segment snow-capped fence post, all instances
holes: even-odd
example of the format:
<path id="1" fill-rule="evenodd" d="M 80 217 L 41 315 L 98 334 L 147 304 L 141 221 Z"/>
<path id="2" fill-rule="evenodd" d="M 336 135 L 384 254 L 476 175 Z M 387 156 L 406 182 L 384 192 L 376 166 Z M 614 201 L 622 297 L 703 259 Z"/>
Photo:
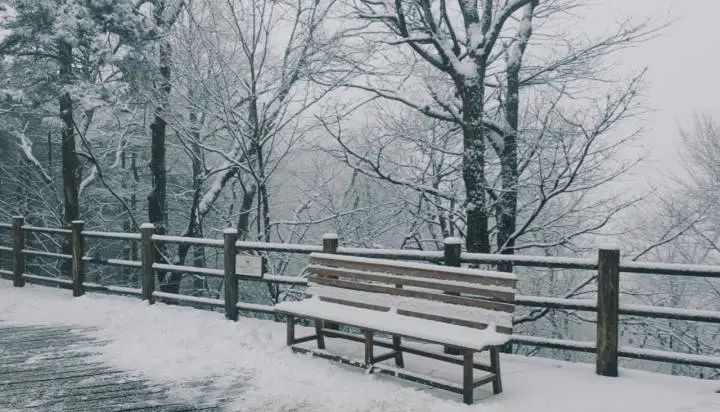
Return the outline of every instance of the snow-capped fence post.
<path id="1" fill-rule="evenodd" d="M 85 275 L 83 258 L 84 252 L 84 240 L 82 234 L 84 227 L 84 221 L 78 221 L 71 221 L 71 234 L 72 256 L 71 266 L 72 274 L 72 282 L 73 296 L 78 297 L 84 295 L 84 289 L 83 284 Z"/>
<path id="2" fill-rule="evenodd" d="M 618 317 L 619 307 L 619 279 L 620 251 L 616 249 L 600 249 L 598 255 L 598 279 L 597 308 L 597 348 L 596 371 L 598 375 L 614 377 L 618 375 L 618 333 L 619 321 Z"/>
<path id="3" fill-rule="evenodd" d="M 443 246 L 443 261 L 445 266 L 456 267 L 461 267 L 461 246 L 462 242 L 461 239 L 454 237 L 449 237 L 444 239 Z M 447 354 L 460 355 L 461 351 L 457 348 L 449 346 L 445 346 L 443 351 Z M 445 292 L 445 294 L 451 294 L 460 295 L 451 292 Z"/>
<path id="4" fill-rule="evenodd" d="M 449 237 L 444 240 L 443 248 L 444 254 L 444 258 L 443 258 L 445 266 L 457 267 L 461 267 L 461 239 L 453 237 Z"/>
<path id="5" fill-rule="evenodd" d="M 22 227 L 24 224 L 24 216 L 14 216 L 12 219 L 12 234 L 13 242 L 12 247 L 13 269 L 13 287 L 22 287 L 25 285 L 25 281 L 23 277 L 25 270 L 25 258 L 23 252 L 22 252 L 25 246 L 24 233 Z"/>
<path id="6" fill-rule="evenodd" d="M 238 231 L 234 228 L 228 228 L 223 232 L 224 244 L 224 299 L 225 317 L 230 320 L 238 321 L 238 279 L 236 275 L 236 243 L 238 239 Z"/>
<path id="7" fill-rule="evenodd" d="M 145 223 L 141 225 L 141 255 L 142 277 L 142 299 L 147 300 L 149 304 L 154 304 L 154 297 L 153 295 L 155 283 L 153 265 L 155 258 L 155 246 L 152 237 L 155 231 L 155 226 L 150 223 Z"/>
<path id="8" fill-rule="evenodd" d="M 327 253 L 336 254 L 337 252 L 339 243 L 338 239 L 338 235 L 334 233 L 325 233 L 322 239 L 323 249 L 323 253 Z"/>

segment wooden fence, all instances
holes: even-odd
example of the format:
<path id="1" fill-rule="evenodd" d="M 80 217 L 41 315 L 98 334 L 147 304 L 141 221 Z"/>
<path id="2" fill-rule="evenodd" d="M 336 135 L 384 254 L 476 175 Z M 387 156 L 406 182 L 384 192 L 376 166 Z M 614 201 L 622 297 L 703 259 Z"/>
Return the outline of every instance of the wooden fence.
<path id="1" fill-rule="evenodd" d="M 620 250 L 600 248 L 597 259 L 589 259 L 471 253 L 462 252 L 460 242 L 446 240 L 443 251 L 427 251 L 355 248 L 339 246 L 337 236 L 325 236 L 321 245 L 290 244 L 238 241 L 235 230 L 226 230 L 222 239 L 191 238 L 156 234 L 153 225 L 143 224 L 140 233 L 117 233 L 85 230 L 83 221 L 73 222 L 70 229 L 38 227 L 26 225 L 23 217 L 14 217 L 11 224 L 0 224 L 0 231 L 10 230 L 12 245 L 0 245 L 0 254 L 5 253 L 11 257 L 12 269 L 0 268 L 0 276 L 13 281 L 14 286 L 21 287 L 27 282 L 56 285 L 71 289 L 74 296 L 81 296 L 87 291 L 102 292 L 136 296 L 153 304 L 156 298 L 200 304 L 223 308 L 228 319 L 237 320 L 239 310 L 274 314 L 274 306 L 238 302 L 238 280 L 246 280 L 288 285 L 304 286 L 308 283 L 302 277 L 265 275 L 261 278 L 236 274 L 235 259 L 237 254 L 247 250 L 257 253 L 278 252 L 301 255 L 317 252 L 390 259 L 422 261 L 453 266 L 465 264 L 489 264 L 508 263 L 519 266 L 596 271 L 597 300 L 573 299 L 516 295 L 514 303 L 518 306 L 593 312 L 597 314 L 596 342 L 565 340 L 513 334 L 512 344 L 591 353 L 596 353 L 596 372 L 601 375 L 617 377 L 618 357 L 682 364 L 720 369 L 720 353 L 716 356 L 700 355 L 622 346 L 618 345 L 619 327 L 619 315 L 703 322 L 720 324 L 720 311 L 685 309 L 619 303 L 619 273 L 627 273 L 720 278 L 720 266 L 628 262 L 620 260 Z M 185 273 L 224 279 L 224 299 L 207 298 L 155 291 L 156 271 Z M 158 262 L 156 255 L 159 243 L 181 244 L 221 249 L 223 254 L 223 269 L 204 268 Z M 141 288 L 133 288 L 98 284 L 85 281 L 85 264 L 95 264 L 140 269 L 142 273 Z M 141 260 L 101 259 L 84 255 L 87 241 L 99 238 L 136 242 L 140 242 Z M 69 280 L 26 273 L 25 259 L 34 256 L 72 261 Z M 68 254 L 26 249 L 25 232 L 32 232 L 69 237 L 72 253 Z"/>

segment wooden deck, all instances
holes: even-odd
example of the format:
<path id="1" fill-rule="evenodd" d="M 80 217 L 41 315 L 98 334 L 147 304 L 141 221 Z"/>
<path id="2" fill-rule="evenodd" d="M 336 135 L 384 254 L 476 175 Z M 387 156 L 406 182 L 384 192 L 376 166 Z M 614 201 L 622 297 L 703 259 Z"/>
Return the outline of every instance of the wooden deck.
<path id="1" fill-rule="evenodd" d="M 229 399 L 218 398 L 213 390 L 203 391 L 203 384 L 209 387 L 211 383 L 184 383 L 193 389 L 193 393 L 206 393 L 199 399 L 185 400 L 173 395 L 182 392 L 182 385 L 173 384 L 173 392 L 169 386 L 150 381 L 132 372 L 118 370 L 101 363 L 95 356 L 103 342 L 88 335 L 89 329 L 66 326 L 10 326 L 0 322 L 0 410 L 69 411 L 221 411 Z"/>

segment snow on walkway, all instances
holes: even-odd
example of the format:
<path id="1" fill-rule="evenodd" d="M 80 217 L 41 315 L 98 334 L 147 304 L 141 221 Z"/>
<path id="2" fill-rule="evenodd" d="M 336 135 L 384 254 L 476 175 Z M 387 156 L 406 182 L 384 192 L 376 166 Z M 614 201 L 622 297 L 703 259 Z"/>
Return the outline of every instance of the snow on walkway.
<path id="1" fill-rule="evenodd" d="M 165 385 L 145 379 L 138 372 L 122 371 L 111 368 L 96 359 L 93 352 L 103 345 L 102 341 L 85 336 L 89 328 L 59 326 L 7 326 L 0 322 L 0 405 L 0 410 L 29 410 L 41 412 L 86 411 L 119 412 L 130 410 L 136 411 L 169 412 L 222 411 L 222 405 L 229 403 L 221 394 L 209 393 L 205 396 L 197 396 L 192 399 L 178 395 L 177 384 Z M 204 382 L 190 382 L 183 387 L 194 390 Z"/>
<path id="2" fill-rule="evenodd" d="M 228 321 L 219 313 L 159 304 L 150 307 L 136 299 L 93 294 L 73 299 L 69 291 L 29 285 L 24 288 L 13 288 L 9 281 L 0 281 L 0 320 L 6 325 L 73 325 L 89 328 L 87 333 L 108 344 L 99 348 L 98 360 L 113 368 L 141 373 L 147 379 L 161 383 L 213 381 L 213 390 L 237 400 L 229 410 L 270 411 L 435 411 L 536 412 L 624 411 L 633 412 L 720 412 L 720 382 L 662 375 L 639 371 L 621 370 L 621 378 L 605 378 L 594 375 L 592 366 L 544 359 L 502 355 L 502 366 L 505 392 L 497 397 L 478 392 L 474 406 L 465 406 L 455 394 L 408 384 L 396 379 L 364 374 L 359 370 L 293 353 L 285 347 L 284 324 L 244 318 L 236 323 Z M 461 367 L 406 356 L 407 366 L 460 380 Z M 361 358 L 360 345 L 329 339 L 328 350 L 339 348 Z"/>

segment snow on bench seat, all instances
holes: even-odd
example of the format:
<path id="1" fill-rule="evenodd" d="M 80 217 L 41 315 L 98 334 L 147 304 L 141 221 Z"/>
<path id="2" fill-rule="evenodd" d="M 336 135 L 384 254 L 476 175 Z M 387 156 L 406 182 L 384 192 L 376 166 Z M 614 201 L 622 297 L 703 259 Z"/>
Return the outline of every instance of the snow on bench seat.
<path id="1" fill-rule="evenodd" d="M 318 285 L 312 285 L 305 291 L 309 295 L 341 300 L 388 308 L 395 308 L 400 312 L 405 311 L 452 318 L 469 322 L 486 323 L 493 323 L 498 326 L 512 329 L 512 314 L 505 312 L 495 311 L 477 307 L 450 304 L 442 302 L 436 302 L 418 298 L 387 295 L 380 293 L 365 292 Z"/>
<path id="2" fill-rule="evenodd" d="M 410 337 L 422 340 L 481 351 L 490 346 L 502 345 L 508 342 L 509 335 L 498 333 L 493 326 L 483 330 L 401 315 L 393 311 L 385 312 L 359 308 L 322 301 L 316 297 L 296 302 L 284 302 L 275 306 L 279 312 L 311 318 L 316 318 L 385 333 Z"/>

